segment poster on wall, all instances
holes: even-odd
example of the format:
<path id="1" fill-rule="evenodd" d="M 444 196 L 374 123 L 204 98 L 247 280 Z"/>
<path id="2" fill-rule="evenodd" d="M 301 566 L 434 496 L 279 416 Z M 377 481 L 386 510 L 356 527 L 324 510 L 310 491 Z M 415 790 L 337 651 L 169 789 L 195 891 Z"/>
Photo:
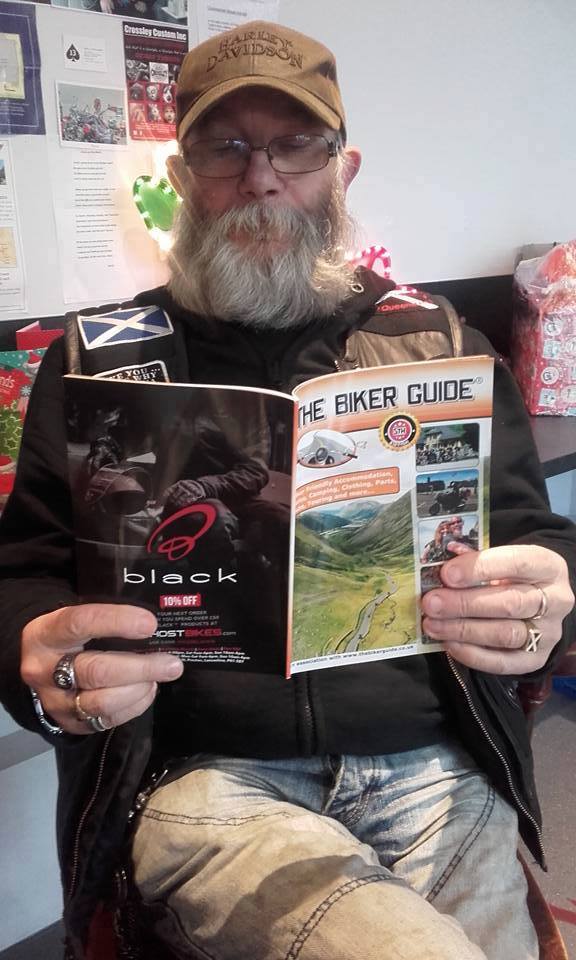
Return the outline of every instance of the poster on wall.
<path id="1" fill-rule="evenodd" d="M 36 25 L 36 9 L 30 4 L 2 2 L 0 6 L 0 135 L 33 134 L 45 134 L 44 113 L 40 80 L 40 53 Z"/>
<path id="2" fill-rule="evenodd" d="M 175 109 L 176 82 L 182 61 L 188 49 L 188 31 L 183 29 L 136 24 L 132 22 L 123 22 L 123 31 L 126 83 L 128 98 L 128 116 L 130 137 L 135 140 L 169 141 L 176 138 Z"/>
<path id="3" fill-rule="evenodd" d="M 146 20 L 163 22 L 169 24 L 179 24 L 186 27 L 188 14 L 188 0 L 50 0 L 53 6 L 62 8 L 108 14 Z"/>
<path id="4" fill-rule="evenodd" d="M 56 86 L 58 110 L 60 140 L 63 145 L 94 144 L 112 147 L 125 147 L 127 142 L 125 95 L 122 89 L 97 85 L 73 84 L 57 82 Z"/>
<path id="5" fill-rule="evenodd" d="M 0 321 L 2 317 L 2 311 L 9 309 L 23 309 L 25 305 L 24 290 L 24 275 L 20 228 L 18 219 L 14 178 L 14 170 L 9 140 L 0 140 Z"/>
<path id="6" fill-rule="evenodd" d="M 224 4 L 210 0 L 197 0 L 196 11 L 196 24 L 199 43 L 212 36 L 254 20 L 277 21 L 279 16 L 279 0 L 233 0 Z"/>

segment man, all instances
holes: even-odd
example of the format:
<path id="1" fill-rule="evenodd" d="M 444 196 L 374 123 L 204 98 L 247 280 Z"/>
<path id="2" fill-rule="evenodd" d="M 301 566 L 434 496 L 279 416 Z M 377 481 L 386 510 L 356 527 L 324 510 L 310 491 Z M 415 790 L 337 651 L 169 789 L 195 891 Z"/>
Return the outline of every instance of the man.
<path id="1" fill-rule="evenodd" d="M 503 364 L 497 364 L 492 461 L 492 548 L 481 553 L 459 547 L 442 569 L 442 585 L 422 598 L 423 628 L 444 644 L 445 653 L 321 671 L 292 679 L 215 671 L 186 671 L 169 655 L 83 651 L 91 636 L 146 637 L 155 630 L 154 616 L 134 607 L 76 603 L 62 408 L 63 348 L 58 342 L 44 360 L 30 408 L 16 487 L 3 519 L 0 555 L 5 579 L 0 591 L 4 643 L 0 671 L 3 700 L 21 724 L 44 732 L 57 746 L 60 776 L 59 831 L 69 948 L 75 957 L 84 957 L 93 915 L 119 862 L 129 808 L 138 813 L 130 842 L 135 883 L 157 918 L 157 933 L 180 955 L 233 959 L 406 957 L 410 960 L 536 960 L 538 949 L 515 852 L 518 826 L 539 857 L 541 840 L 528 741 L 513 679 L 543 670 L 571 637 L 565 620 L 574 603 L 566 562 L 576 569 L 576 535 L 568 521 L 550 513 L 519 395 Z M 136 306 L 161 305 L 179 329 L 176 375 L 197 381 L 283 388 L 346 364 L 351 344 L 368 343 L 386 363 L 417 344 L 449 342 L 428 310 L 419 330 L 375 315 L 374 304 L 394 286 L 367 272 L 353 275 L 345 255 L 349 225 L 343 197 L 360 164 L 360 153 L 349 146 L 333 57 L 322 45 L 282 26 L 257 22 L 209 40 L 188 55 L 180 76 L 177 102 L 180 155 L 170 161 L 170 177 L 183 198 L 168 289 L 138 296 Z M 490 352 L 482 336 L 463 330 L 465 353 Z"/>

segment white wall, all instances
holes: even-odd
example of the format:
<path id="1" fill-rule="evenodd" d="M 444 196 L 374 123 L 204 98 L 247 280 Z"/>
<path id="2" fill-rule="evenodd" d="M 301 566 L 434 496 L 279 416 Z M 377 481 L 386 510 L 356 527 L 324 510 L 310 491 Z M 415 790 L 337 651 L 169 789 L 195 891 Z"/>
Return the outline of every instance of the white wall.
<path id="1" fill-rule="evenodd" d="M 351 194 L 353 206 L 366 229 L 368 238 L 390 248 L 396 279 L 422 281 L 512 273 L 516 249 L 526 243 L 567 240 L 576 235 L 576 125 L 573 118 L 576 99 L 576 2 L 570 0 L 330 0 L 281 0 L 281 21 L 319 37 L 336 52 L 352 140 L 365 150 L 365 163 Z"/>
<path id="2" fill-rule="evenodd" d="M 576 3 L 572 0 L 280 0 L 280 21 L 320 38 L 336 52 L 349 122 L 350 141 L 362 146 L 366 161 L 351 191 L 352 208 L 365 228 L 366 241 L 384 244 L 391 253 L 396 280 L 434 280 L 510 273 L 518 247 L 531 242 L 563 241 L 576 235 L 576 125 L 573 121 L 576 96 Z M 64 313 L 60 261 L 50 189 L 49 145 L 57 141 L 55 79 L 62 78 L 62 33 L 70 31 L 103 37 L 107 46 L 108 73 L 82 79 L 120 86 L 123 82 L 122 18 L 36 5 L 48 137 L 14 137 L 13 146 L 28 281 L 27 312 L 2 315 L 6 319 Z M 117 294 L 118 298 L 162 282 L 166 274 L 134 209 L 128 237 L 133 250 L 132 275 Z M 132 182 L 127 158 L 126 182 Z M 145 157 L 138 172 L 146 172 Z"/>

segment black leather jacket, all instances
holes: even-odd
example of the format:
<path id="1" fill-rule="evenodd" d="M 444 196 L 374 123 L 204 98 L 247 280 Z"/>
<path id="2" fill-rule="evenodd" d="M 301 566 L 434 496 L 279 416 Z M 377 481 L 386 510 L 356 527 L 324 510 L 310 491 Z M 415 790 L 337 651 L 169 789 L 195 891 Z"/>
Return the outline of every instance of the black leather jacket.
<path id="1" fill-rule="evenodd" d="M 161 303 L 174 321 L 175 334 L 164 355 L 173 379 L 278 388 L 287 391 L 305 379 L 351 365 L 384 364 L 453 354 L 454 340 L 444 313 L 405 308 L 376 314 L 373 305 L 392 284 L 366 274 L 363 291 L 348 300 L 329 323 L 311 325 L 297 334 L 249 335 L 239 327 L 180 313 L 163 288 L 136 298 L 136 305 Z M 42 613 L 76 602 L 70 499 L 68 491 L 61 377 L 67 366 L 63 342 L 57 341 L 46 355 L 31 400 L 24 435 L 15 490 L 0 524 L 0 619 L 4 626 L 0 649 L 0 697 L 19 724 L 39 732 L 28 691 L 19 678 L 20 634 L 25 623 Z M 119 860 L 139 791 L 145 791 L 165 765 L 169 753 L 178 753 L 177 740 L 169 736 L 169 694 L 141 717 L 106 733 L 85 738 L 68 735 L 53 738 L 59 771 L 58 838 L 65 896 L 65 920 L 75 956 L 81 957 L 94 908 L 106 893 Z M 202 732 L 197 749 L 240 755 L 284 756 L 320 753 L 386 753 L 386 731 L 379 727 L 375 691 L 385 690 L 387 665 L 383 662 L 300 675 L 288 681 L 275 677 L 203 671 L 195 691 L 194 708 Z M 473 672 L 441 654 L 430 655 L 430 671 L 452 723 L 469 752 L 518 811 L 522 836 L 542 863 L 539 809 L 535 791 L 530 745 L 514 679 Z M 572 571 L 576 570 L 576 531 L 569 521 L 550 512 L 544 484 L 521 399 L 507 368 L 496 362 L 491 491 L 491 543 L 537 543 L 562 553 Z M 459 333 L 465 354 L 494 353 L 482 335 L 465 327 Z M 105 355 L 108 368 L 118 367 L 129 357 Z M 573 640 L 573 621 L 567 622 L 564 639 L 557 652 Z M 358 724 L 354 704 L 369 703 Z M 284 352 L 266 348 L 284 338 Z"/>

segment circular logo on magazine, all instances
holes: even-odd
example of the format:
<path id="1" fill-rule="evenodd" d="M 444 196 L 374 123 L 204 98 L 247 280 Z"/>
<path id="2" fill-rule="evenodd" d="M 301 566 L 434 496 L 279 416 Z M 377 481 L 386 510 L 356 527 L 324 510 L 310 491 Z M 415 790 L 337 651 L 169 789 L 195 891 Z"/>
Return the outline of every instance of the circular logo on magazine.
<path id="1" fill-rule="evenodd" d="M 386 448 L 393 450 L 400 450 L 409 449 L 417 440 L 420 433 L 420 425 L 418 420 L 410 414 L 404 413 L 396 413 L 388 417 L 381 425 L 379 433 L 381 442 Z"/>

